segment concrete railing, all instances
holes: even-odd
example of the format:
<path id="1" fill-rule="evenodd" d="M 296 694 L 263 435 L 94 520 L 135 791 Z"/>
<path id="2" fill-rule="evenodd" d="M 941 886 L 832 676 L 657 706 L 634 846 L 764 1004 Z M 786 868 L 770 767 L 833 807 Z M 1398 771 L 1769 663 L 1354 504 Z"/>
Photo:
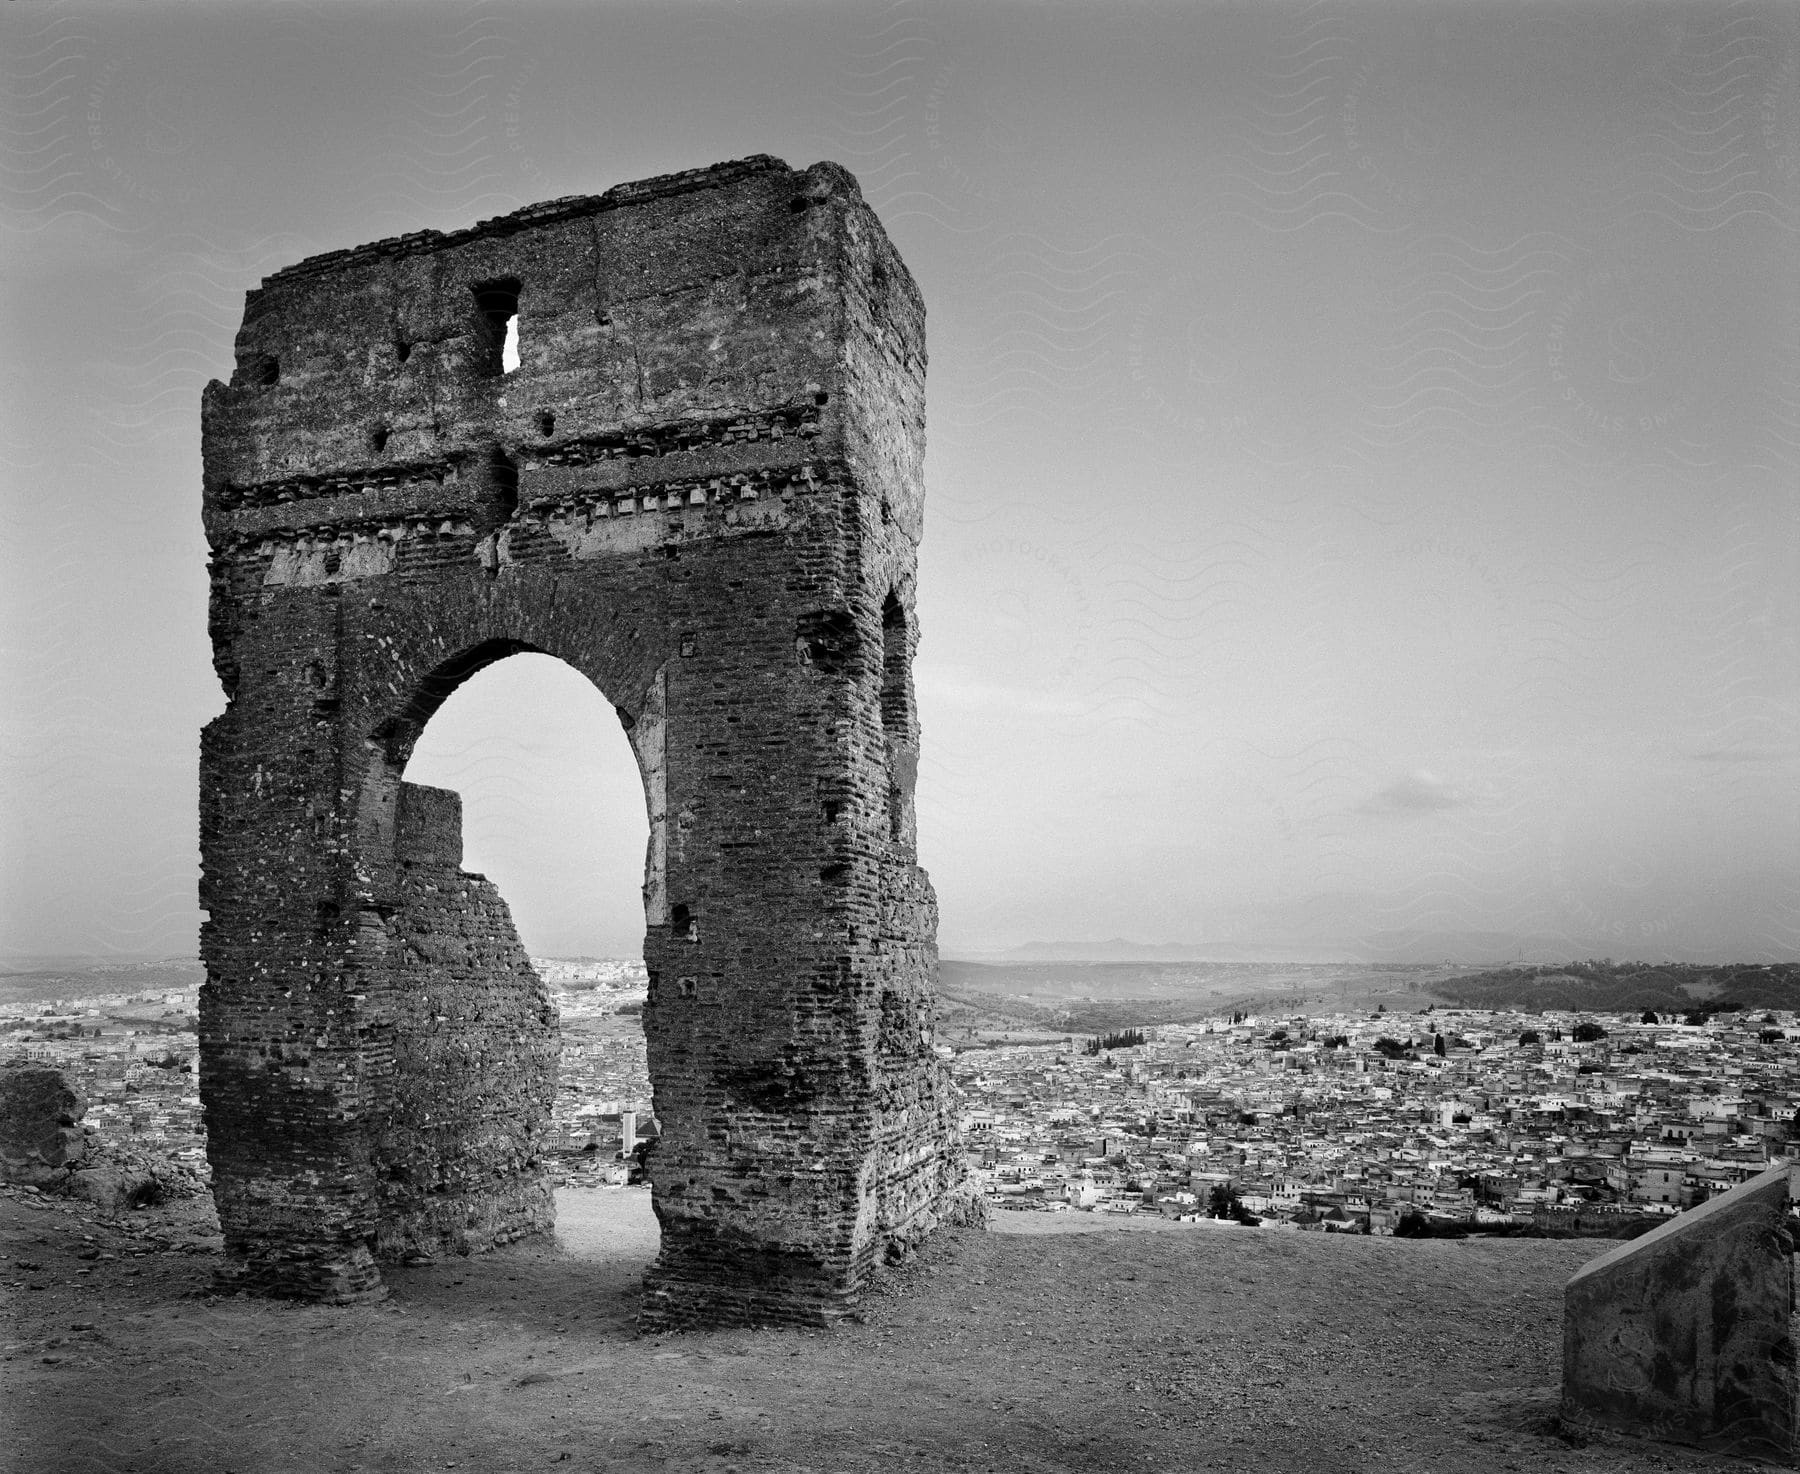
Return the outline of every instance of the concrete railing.
<path id="1" fill-rule="evenodd" d="M 1565 1287 L 1562 1413 L 1564 1424 L 1676 1441 L 1724 1453 L 1792 1465 L 1796 1454 L 1797 1402 L 1796 1348 L 1789 1328 L 1795 1298 L 1789 1164 L 1783 1163 L 1585 1264 Z"/>

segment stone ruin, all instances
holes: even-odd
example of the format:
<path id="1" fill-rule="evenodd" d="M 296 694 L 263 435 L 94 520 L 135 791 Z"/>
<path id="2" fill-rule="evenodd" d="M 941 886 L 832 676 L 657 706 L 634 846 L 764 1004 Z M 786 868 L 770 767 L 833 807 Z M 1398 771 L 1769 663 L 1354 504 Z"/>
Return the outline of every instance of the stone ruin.
<path id="1" fill-rule="evenodd" d="M 80 1170 L 89 1154 L 89 1141 L 79 1122 L 87 1110 L 86 1096 L 60 1069 L 20 1059 L 0 1062 L 0 1181 L 38 1187 Z"/>
<path id="2" fill-rule="evenodd" d="M 845 169 L 758 157 L 542 204 L 450 234 L 428 231 L 305 260 L 249 292 L 231 380 L 203 392 L 204 522 L 212 553 L 209 633 L 228 708 L 203 731 L 201 1084 L 214 1188 L 228 1253 L 247 1288 L 341 1303 L 381 1295 L 381 1262 L 486 1248 L 552 1226 L 543 1154 L 557 1072 L 557 1016 L 492 885 L 462 870 L 459 799 L 400 778 L 422 727 L 464 679 L 514 652 L 547 652 L 587 675 L 617 709 L 641 769 L 651 827 L 645 878 L 648 1057 L 661 1140 L 649 1164 L 662 1250 L 647 1277 L 643 1323 L 828 1321 L 853 1309 L 868 1272 L 968 1206 L 948 1075 L 934 1049 L 935 897 L 916 860 L 913 794 L 919 740 L 911 675 L 922 504 L 924 312 L 917 288 Z"/>
<path id="3" fill-rule="evenodd" d="M 191 1167 L 98 1135 L 84 1120 L 89 1103 L 81 1087 L 63 1069 L 27 1058 L 0 1060 L 0 1183 L 21 1185 L 49 1195 L 82 1199 L 108 1210 L 197 1195 L 206 1189 Z"/>

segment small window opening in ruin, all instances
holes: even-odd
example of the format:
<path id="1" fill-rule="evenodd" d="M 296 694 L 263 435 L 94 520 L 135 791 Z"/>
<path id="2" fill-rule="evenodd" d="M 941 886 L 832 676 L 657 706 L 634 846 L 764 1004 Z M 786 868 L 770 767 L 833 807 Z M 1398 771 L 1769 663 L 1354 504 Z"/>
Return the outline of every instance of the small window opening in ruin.
<path id="1" fill-rule="evenodd" d="M 412 344 L 402 339 L 396 339 L 394 347 L 397 362 L 404 363 L 409 360 L 412 349 Z"/>
<path id="2" fill-rule="evenodd" d="M 537 418 L 538 429 L 541 436 L 550 437 L 554 432 L 556 422 L 554 413 L 550 411 L 541 411 Z"/>
<path id="3" fill-rule="evenodd" d="M 372 427 L 369 433 L 369 447 L 373 453 L 379 455 L 385 451 L 389 438 L 390 433 L 387 426 L 379 423 Z"/>
<path id="4" fill-rule="evenodd" d="M 673 940 L 698 941 L 698 925 L 686 904 L 676 904 L 670 910 L 670 933 Z"/>
<path id="5" fill-rule="evenodd" d="M 910 703 L 908 686 L 906 617 L 904 609 L 895 593 L 890 592 L 883 608 L 883 676 L 881 694 L 881 709 L 883 724 L 891 739 L 905 740 L 910 734 Z"/>
<path id="6" fill-rule="evenodd" d="M 521 287 L 519 281 L 507 279 L 478 285 L 472 287 L 478 318 L 477 366 L 480 372 L 490 376 L 504 375 L 517 369 L 520 361 L 519 344 L 518 306 Z"/>
<path id="7" fill-rule="evenodd" d="M 916 751 L 912 748 L 913 726 L 906 613 L 896 593 L 890 592 L 883 608 L 883 663 L 880 702 L 882 722 L 886 738 L 888 773 L 888 827 L 890 840 L 900 841 L 905 837 L 911 790 L 911 771 L 916 762 Z"/>
<path id="8" fill-rule="evenodd" d="M 495 526 L 513 519 L 519 503 L 519 475 L 517 466 L 498 446 L 490 451 L 488 469 L 488 486 L 492 521 Z"/>

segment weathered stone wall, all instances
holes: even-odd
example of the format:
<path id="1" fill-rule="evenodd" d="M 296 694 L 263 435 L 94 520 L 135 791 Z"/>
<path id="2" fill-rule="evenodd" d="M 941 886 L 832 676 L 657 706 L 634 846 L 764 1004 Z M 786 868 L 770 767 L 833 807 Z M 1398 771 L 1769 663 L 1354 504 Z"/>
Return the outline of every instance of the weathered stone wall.
<path id="1" fill-rule="evenodd" d="M 208 1133 L 228 1247 L 270 1289 L 338 1299 L 378 1292 L 376 1258 L 455 1237 L 453 1220 L 417 1206 L 425 1184 L 461 1182 L 486 1104 L 437 1134 L 424 1162 L 399 1144 L 425 1140 L 400 1087 L 461 1049 L 465 1028 L 405 1036 L 412 928 L 450 948 L 455 907 L 474 930 L 460 998 L 509 997 L 517 948 L 496 897 L 404 840 L 401 770 L 424 723 L 462 679 L 509 653 L 543 650 L 587 674 L 620 711 L 644 776 L 651 831 L 645 883 L 648 1053 L 662 1137 L 650 1165 L 664 1248 L 648 1284 L 646 1320 L 827 1318 L 850 1307 L 871 1262 L 916 1240 L 963 1191 L 947 1073 L 932 1050 L 935 902 L 917 863 L 912 798 L 919 739 L 910 679 L 923 446 L 923 308 L 909 276 L 844 170 L 758 158 L 529 209 L 454 235 L 422 234 L 303 262 L 250 294 L 232 383 L 207 387 L 203 422 L 215 664 L 231 702 L 202 740 L 203 1051 Z M 513 1183 L 477 1215 L 495 1237 L 541 1221 L 528 1190 L 532 1127 L 494 1140 Z M 517 309 L 520 366 L 502 373 L 501 325 Z M 518 1057 L 535 1060 L 539 1039 L 519 1013 Z M 464 1099 L 500 1103 L 476 1067 Z"/>
<path id="2" fill-rule="evenodd" d="M 374 1137 L 380 1193 L 375 1251 L 378 1260 L 478 1251 L 553 1225 L 553 1200 L 541 1156 L 555 1094 L 558 1042 L 556 1011 L 517 937 L 506 903 L 484 878 L 461 871 L 461 797 L 451 792 L 403 783 L 398 810 L 399 908 L 390 919 L 386 954 L 393 960 L 381 991 L 366 999 L 372 1018 L 385 1011 L 391 1039 L 370 1044 L 391 1049 L 393 1071 Z"/>
<path id="3" fill-rule="evenodd" d="M 79 1123 L 88 1106 L 81 1089 L 56 1068 L 19 1059 L 0 1062 L 0 1181 L 37 1185 L 68 1177 L 88 1154 L 88 1141 Z"/>
<path id="4" fill-rule="evenodd" d="M 1791 1163 L 1779 1163 L 1743 1184 L 1586 1263 L 1566 1284 L 1561 1419 L 1573 1429 L 1595 1428 L 1695 1445 L 1737 1456 L 1792 1464 L 1800 1425 L 1800 1383 L 1792 1324 L 1794 1305 L 1794 1220 L 1789 1216 Z"/>

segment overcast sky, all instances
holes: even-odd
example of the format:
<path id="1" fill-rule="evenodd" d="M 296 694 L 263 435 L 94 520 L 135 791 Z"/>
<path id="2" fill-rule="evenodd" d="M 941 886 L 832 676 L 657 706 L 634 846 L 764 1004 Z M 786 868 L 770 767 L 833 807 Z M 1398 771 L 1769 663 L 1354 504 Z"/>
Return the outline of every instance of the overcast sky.
<path id="1" fill-rule="evenodd" d="M 919 848 L 940 894 L 944 949 L 968 954 L 1036 939 L 1263 943 L 1295 954 L 1795 958 L 1800 947 L 1800 28 L 1781 4 L 781 5 L 230 4 L 1 9 L 0 258 L 6 308 L 0 422 L 5 726 L 0 945 L 7 953 L 193 954 L 197 729 L 223 707 L 207 654 L 198 418 L 201 385 L 229 373 L 245 289 L 302 256 L 424 227 L 451 229 L 534 201 L 757 152 L 849 166 L 918 280 L 929 308 L 928 491 L 921 591 Z M 641 938 L 642 796 L 608 706 L 568 669 L 542 658 L 502 663 L 458 694 L 429 728 L 409 775 L 465 791 L 469 863 L 499 882 L 533 951 L 629 953 Z"/>

